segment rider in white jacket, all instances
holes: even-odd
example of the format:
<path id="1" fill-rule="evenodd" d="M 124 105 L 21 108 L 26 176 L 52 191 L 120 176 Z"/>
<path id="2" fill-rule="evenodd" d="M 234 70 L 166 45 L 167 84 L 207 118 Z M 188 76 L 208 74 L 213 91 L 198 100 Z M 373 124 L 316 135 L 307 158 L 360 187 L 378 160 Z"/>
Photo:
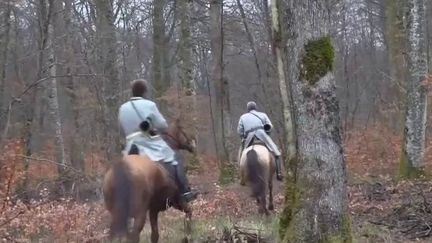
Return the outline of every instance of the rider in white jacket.
<path id="1" fill-rule="evenodd" d="M 152 101 L 145 99 L 144 97 L 147 91 L 147 81 L 140 79 L 132 82 L 132 98 L 120 106 L 118 117 L 121 128 L 126 138 L 126 145 L 124 153 L 145 154 L 153 161 L 161 161 L 166 169 L 174 175 L 180 190 L 183 194 L 184 200 L 189 201 L 196 197 L 196 192 L 191 192 L 187 178 L 184 171 L 183 161 L 175 158 L 180 158 L 158 134 L 167 133 L 168 125 L 165 119 L 159 111 L 156 104 Z M 143 128 L 143 124 L 146 124 L 147 128 Z"/>
<path id="2" fill-rule="evenodd" d="M 266 113 L 256 111 L 256 103 L 252 101 L 247 103 L 247 110 L 249 111 L 241 116 L 238 125 L 237 132 L 241 137 L 243 142 L 242 147 L 247 147 L 251 142 L 254 137 L 265 143 L 268 149 L 273 153 L 275 157 L 277 178 L 280 182 L 283 178 L 281 170 L 281 161 L 280 159 L 281 153 L 276 145 L 268 134 L 271 130 L 273 126 Z"/>

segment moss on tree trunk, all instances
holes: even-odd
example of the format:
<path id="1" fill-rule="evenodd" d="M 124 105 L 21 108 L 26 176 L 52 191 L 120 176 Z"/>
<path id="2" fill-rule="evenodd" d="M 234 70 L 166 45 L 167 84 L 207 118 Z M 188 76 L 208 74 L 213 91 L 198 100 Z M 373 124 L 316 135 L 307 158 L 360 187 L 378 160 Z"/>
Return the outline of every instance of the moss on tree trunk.
<path id="1" fill-rule="evenodd" d="M 332 72 L 334 66 L 335 52 L 329 34 L 330 25 L 328 5 L 323 1 L 315 0 L 292 1 L 286 0 L 282 10 L 284 22 L 283 31 L 288 38 L 286 42 L 286 55 L 285 72 L 290 83 L 290 93 L 293 100 L 293 110 L 295 126 L 295 133 L 297 137 L 296 149 L 297 153 L 295 158 L 288 162 L 287 170 L 284 209 L 281 215 L 279 224 L 280 242 L 321 242 L 326 243 L 341 242 L 348 243 L 352 242 L 351 228 L 348 207 L 348 200 L 345 159 L 342 143 L 339 103 L 336 96 L 336 90 L 335 79 Z"/>

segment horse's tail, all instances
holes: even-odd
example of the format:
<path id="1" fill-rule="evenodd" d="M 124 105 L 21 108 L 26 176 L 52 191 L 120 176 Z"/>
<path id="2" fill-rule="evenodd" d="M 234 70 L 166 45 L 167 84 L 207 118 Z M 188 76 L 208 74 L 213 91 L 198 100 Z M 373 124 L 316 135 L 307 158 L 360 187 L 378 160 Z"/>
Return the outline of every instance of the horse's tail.
<path id="1" fill-rule="evenodd" d="M 111 237 L 119 236 L 120 237 L 126 235 L 128 231 L 128 219 L 130 211 L 131 201 L 131 188 L 132 184 L 131 180 L 130 175 L 125 167 L 125 163 L 115 163 L 113 170 L 113 216 L 111 226 Z"/>
<path id="2" fill-rule="evenodd" d="M 248 180 L 250 184 L 251 184 L 253 197 L 259 197 L 265 190 L 264 169 L 261 165 L 259 161 L 257 152 L 253 149 L 252 149 L 247 152 L 246 157 L 246 161 L 248 172 Z"/>

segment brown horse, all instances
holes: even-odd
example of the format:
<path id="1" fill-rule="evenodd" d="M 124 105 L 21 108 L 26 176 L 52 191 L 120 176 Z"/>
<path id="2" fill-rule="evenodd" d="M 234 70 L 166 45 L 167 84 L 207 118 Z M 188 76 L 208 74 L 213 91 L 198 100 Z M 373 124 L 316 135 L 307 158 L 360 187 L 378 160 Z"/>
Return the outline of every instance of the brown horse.
<path id="1" fill-rule="evenodd" d="M 257 139 L 254 139 L 253 144 L 249 147 L 243 150 L 240 157 L 240 184 L 243 185 L 249 184 L 252 192 L 252 196 L 256 199 L 258 206 L 258 210 L 261 215 L 263 213 L 269 216 L 269 210 L 274 210 L 273 199 L 273 187 L 272 182 L 275 171 L 275 160 L 273 155 L 263 143 Z M 267 185 L 268 186 L 269 198 L 269 205 L 267 209 L 266 190 Z"/>
<path id="2" fill-rule="evenodd" d="M 117 237 L 121 238 L 125 236 L 132 242 L 139 242 L 140 234 L 146 222 L 147 214 L 149 214 L 151 229 L 151 243 L 157 243 L 159 238 L 158 225 L 158 214 L 171 206 L 186 213 L 186 222 L 190 222 L 192 211 L 188 204 L 180 201 L 180 192 L 175 182 L 161 163 L 152 161 L 146 155 L 126 155 L 122 160 L 115 163 L 106 174 L 104 180 L 103 190 L 105 205 L 111 216 L 110 239 Z M 176 150 L 182 148 L 194 153 L 194 141 L 189 138 L 179 125 L 175 125 L 164 137 L 169 138 L 169 143 L 172 148 Z M 133 217 L 134 221 L 131 231 L 128 230 L 128 219 Z"/>

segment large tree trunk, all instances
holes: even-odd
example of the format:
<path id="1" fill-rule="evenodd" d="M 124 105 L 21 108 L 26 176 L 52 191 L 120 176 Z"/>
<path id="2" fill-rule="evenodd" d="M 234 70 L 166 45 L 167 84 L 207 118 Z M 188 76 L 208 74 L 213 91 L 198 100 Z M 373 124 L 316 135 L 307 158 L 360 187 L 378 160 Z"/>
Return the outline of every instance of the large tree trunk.
<path id="1" fill-rule="evenodd" d="M 33 125 L 35 117 L 35 111 L 37 107 L 37 98 L 40 91 L 38 86 L 30 94 L 28 100 L 26 100 L 25 121 L 22 132 L 22 136 L 24 141 L 24 153 L 27 158 L 25 159 L 24 168 L 25 173 L 23 181 L 21 186 L 20 186 L 23 191 L 23 196 L 24 200 L 27 200 L 27 189 L 29 180 L 28 169 L 30 165 L 30 161 L 29 157 L 31 157 L 33 153 L 32 141 L 33 139 Z M 38 69 L 36 79 L 39 80 L 44 76 L 44 67 L 48 37 L 49 20 L 50 18 L 49 14 L 52 13 L 48 8 L 47 0 L 40 0 L 34 3 L 37 13 L 37 20 L 39 28 L 38 33 L 38 56 L 37 67 Z"/>
<path id="2" fill-rule="evenodd" d="M 178 1 L 178 13 L 180 20 L 180 32 L 179 55 L 179 60 L 180 76 L 182 87 L 183 94 L 187 96 L 194 95 L 195 93 L 195 87 L 193 78 L 192 55 L 191 25 L 190 17 L 191 11 L 191 1 Z"/>
<path id="3" fill-rule="evenodd" d="M 70 106 L 68 110 L 72 112 L 72 126 L 70 140 L 69 144 L 70 148 L 70 158 L 71 166 L 77 171 L 83 172 L 85 168 L 84 163 L 84 157 L 83 144 L 81 141 L 80 124 L 79 120 L 80 116 L 80 104 L 78 94 L 78 88 L 77 81 L 74 77 L 75 72 L 75 52 L 73 42 L 74 32 L 72 22 L 72 16 L 73 10 L 71 1 L 67 0 L 64 0 L 64 9 L 63 14 L 65 30 L 64 44 L 65 46 L 65 59 L 66 73 L 67 77 L 65 86 Z"/>
<path id="4" fill-rule="evenodd" d="M 405 67 L 404 55 L 402 50 L 406 50 L 406 37 L 403 22 L 403 11 L 405 4 L 405 0 L 386 0 L 385 17 L 385 34 L 388 52 L 390 76 L 392 80 L 392 87 L 387 88 L 390 90 L 396 90 L 396 94 L 402 97 L 404 97 L 407 85 L 406 84 L 407 73 Z M 403 98 L 397 103 L 399 110 L 406 110 L 406 100 Z M 397 124 L 399 125 L 403 124 L 403 117 L 402 115 L 397 118 Z"/>
<path id="5" fill-rule="evenodd" d="M 406 30 L 407 36 L 407 74 L 408 78 L 407 83 L 407 104 L 404 134 L 404 142 L 402 151 L 402 155 L 400 163 L 400 175 L 403 177 L 416 177 L 420 175 L 423 169 L 423 164 L 425 149 L 425 136 L 427 113 L 427 97 L 425 84 L 427 80 L 428 70 L 426 42 L 426 12 L 424 0 L 409 0 L 407 3 L 407 26 Z"/>
<path id="6" fill-rule="evenodd" d="M 98 44 L 97 48 L 98 52 L 98 65 L 100 65 L 100 72 L 102 81 L 103 99 L 104 102 L 103 113 L 106 132 L 104 144 L 106 153 L 108 160 L 112 161 L 116 153 L 120 153 L 120 143 L 117 119 L 117 110 L 119 102 L 120 83 L 118 75 L 118 68 L 116 64 L 117 51 L 116 50 L 116 33 L 114 23 L 113 9 L 110 1 L 102 0 L 95 0 L 96 6 L 97 21 L 96 28 L 98 39 Z"/>
<path id="7" fill-rule="evenodd" d="M 170 82 L 169 73 L 164 72 L 167 70 L 168 62 L 167 64 L 168 59 L 167 54 L 168 50 L 167 40 L 165 30 L 164 8 L 166 4 L 166 0 L 154 0 L 153 3 L 153 63 L 152 61 L 153 69 L 153 81 L 156 91 L 156 97 L 160 96 L 169 88 Z"/>
<path id="8" fill-rule="evenodd" d="M 284 140 L 286 147 L 286 156 L 285 160 L 288 161 L 292 160 L 295 156 L 296 151 L 295 146 L 295 137 L 290 104 L 292 101 L 291 95 L 288 93 L 286 80 L 284 70 L 283 54 L 284 48 L 282 37 L 280 22 L 280 16 L 279 12 L 280 0 L 272 0 L 271 4 L 272 18 L 272 32 L 273 30 L 272 39 L 273 53 L 275 57 L 276 61 L 277 70 L 278 78 L 279 90 L 281 97 L 281 107 L 283 116 L 284 134 Z"/>
<path id="9" fill-rule="evenodd" d="M 196 87 L 193 74 L 192 51 L 191 26 L 191 21 L 192 1 L 180 1 L 176 4 L 178 4 L 177 12 L 179 16 L 180 22 L 180 32 L 179 55 L 179 63 L 181 86 L 181 96 L 188 96 L 192 97 L 191 104 L 187 98 L 186 103 L 187 108 L 182 106 L 182 102 L 178 102 L 181 105 L 180 110 L 180 119 L 183 120 L 188 116 L 192 116 L 193 126 L 193 131 L 195 139 L 200 135 L 198 133 L 197 120 L 198 115 L 197 110 L 197 106 Z M 198 158 L 195 154 L 194 157 L 191 161 L 191 165 L 195 167 L 198 163 Z M 184 114 L 184 111 L 191 111 L 187 113 L 189 114 Z"/>
<path id="10" fill-rule="evenodd" d="M 6 71 L 8 55 L 9 44 L 10 40 L 10 33 L 11 23 L 10 18 L 11 14 L 12 4 L 10 1 L 7 1 L 5 10 L 0 17 L 3 21 L 4 25 L 4 30 L 0 29 L 0 115 L 3 114 L 4 109 L 5 95 L 4 90 L 5 92 Z M 0 117 L 0 131 L 3 127 L 5 122 L 5 117 Z"/>
<path id="11" fill-rule="evenodd" d="M 329 8 L 326 1 L 316 0 L 284 0 L 283 18 L 283 33 L 287 35 L 286 44 L 286 65 L 285 73 L 290 83 L 290 90 L 293 101 L 293 110 L 297 139 L 297 151 L 296 158 L 291 161 L 288 166 L 289 172 L 286 179 L 286 204 L 281 216 L 280 227 L 282 242 L 351 242 L 350 226 L 345 161 L 341 135 L 341 127 L 339 113 L 339 105 L 336 95 L 335 79 L 332 72 L 334 63 L 334 49 L 329 34 Z"/>
<path id="12" fill-rule="evenodd" d="M 50 0 L 49 3 L 50 7 L 49 8 L 50 14 L 49 12 L 50 19 L 48 19 L 49 23 L 48 30 L 47 42 L 48 52 L 48 62 L 50 81 L 46 86 L 48 90 L 48 109 L 51 117 L 51 121 L 53 125 L 55 132 L 54 140 L 55 142 L 55 152 L 56 160 L 58 163 L 58 172 L 61 180 L 65 182 L 68 179 L 62 177 L 66 176 L 67 169 L 66 162 L 65 148 L 62 129 L 62 123 L 60 115 L 59 103 L 58 99 L 57 80 L 57 62 L 55 52 L 55 32 L 59 33 L 53 29 L 58 26 L 58 12 L 59 8 L 58 1 Z"/>
<path id="13" fill-rule="evenodd" d="M 213 123 L 217 156 L 218 157 L 220 173 L 220 179 L 223 183 L 231 180 L 233 174 L 228 147 L 229 132 L 231 129 L 230 110 L 228 86 L 228 82 L 223 77 L 223 27 L 223 0 L 210 0 L 210 38 L 212 57 L 211 77 L 213 82 L 215 99 L 213 103 L 212 114 Z"/>

